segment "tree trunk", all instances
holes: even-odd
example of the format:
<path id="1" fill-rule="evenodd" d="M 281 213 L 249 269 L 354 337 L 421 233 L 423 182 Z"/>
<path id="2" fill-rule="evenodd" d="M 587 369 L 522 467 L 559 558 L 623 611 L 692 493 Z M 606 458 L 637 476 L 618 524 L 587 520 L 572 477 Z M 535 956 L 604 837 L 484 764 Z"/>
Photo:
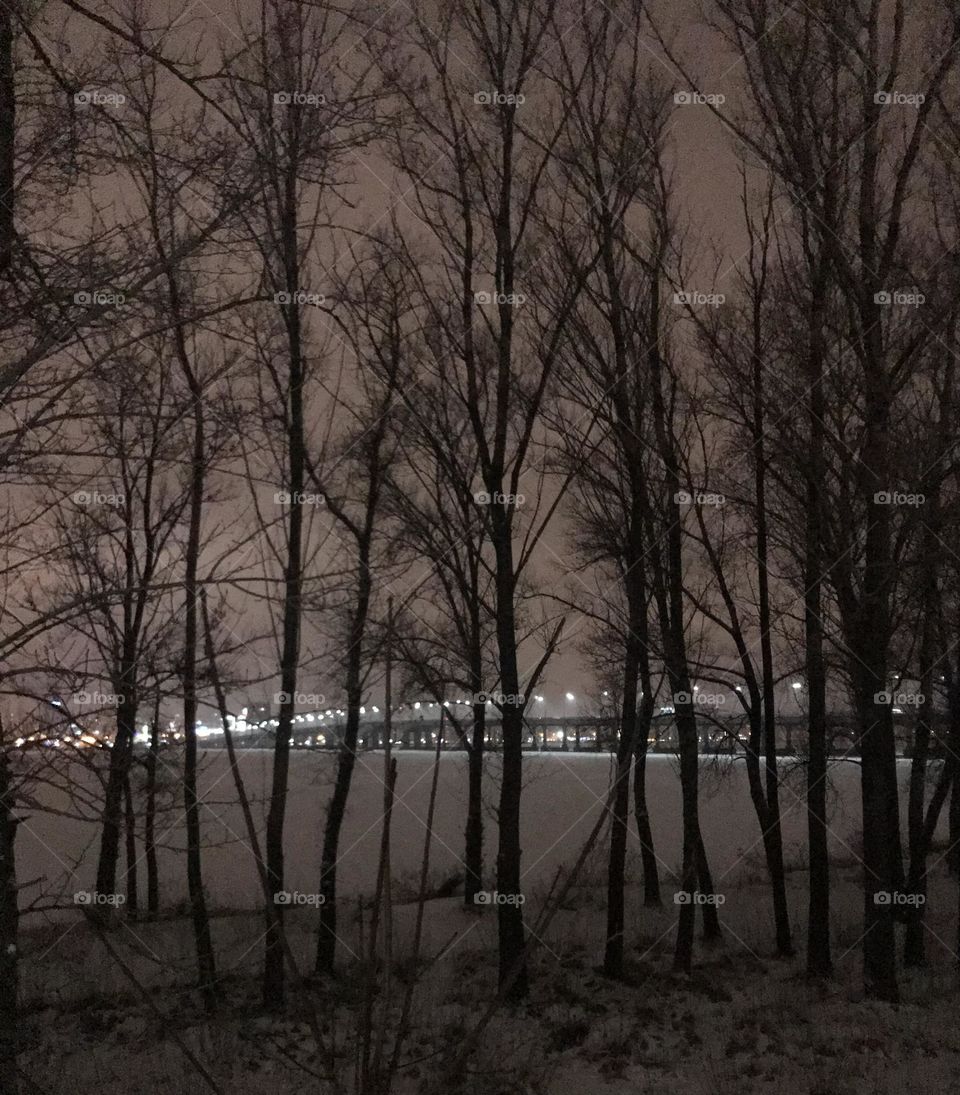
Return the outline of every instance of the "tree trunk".
<path id="1" fill-rule="evenodd" d="M 17 1064 L 19 1045 L 18 976 L 18 897 L 15 860 L 15 842 L 17 823 L 15 812 L 14 793 L 4 743 L 0 735 L 0 1091 L 5 1095 L 16 1095 L 20 1091 Z"/>
<path id="2" fill-rule="evenodd" d="M 496 557 L 496 625 L 502 690 L 512 701 L 502 704 L 502 774 L 498 816 L 499 834 L 497 865 L 497 889 L 500 901 L 497 906 L 499 943 L 499 986 L 512 979 L 508 999 L 519 1000 L 526 996 L 529 988 L 525 952 L 525 936 L 521 892 L 520 811 L 522 784 L 523 704 L 519 702 L 520 690 L 516 643 L 514 563 L 510 524 L 506 510 L 493 506 L 492 539 Z"/>
<path id="3" fill-rule="evenodd" d="M 784 866 L 776 741 L 775 685 L 772 642 L 773 626 L 770 603 L 766 482 L 764 363 L 759 349 L 762 345 L 762 315 L 757 306 L 754 310 L 754 346 L 758 348 L 753 356 L 755 500 L 756 510 L 756 540 L 758 571 L 758 624 L 760 632 L 763 735 L 765 774 L 765 792 L 763 824 L 763 843 L 770 880 L 775 926 L 777 954 L 788 957 L 793 951 L 787 902 Z"/>
<path id="4" fill-rule="evenodd" d="M 623 977 L 625 900 L 625 871 L 629 808 L 630 770 L 636 746 L 638 727 L 638 679 L 640 671 L 642 633 L 645 623 L 646 604 L 642 573 L 642 514 L 635 495 L 628 533 L 629 545 L 624 569 L 628 600 L 627 632 L 624 648 L 624 672 L 620 726 L 616 752 L 615 785 L 613 790 L 607 884 L 607 918 L 605 952 L 603 970 L 606 976 L 616 978 Z"/>
<path id="5" fill-rule="evenodd" d="M 616 754 L 615 782 L 610 823 L 610 842 L 607 878 L 607 922 L 603 972 L 608 977 L 619 978 L 623 976 L 625 898 L 625 870 L 628 827 L 630 772 L 635 744 L 637 724 L 636 697 L 636 666 L 631 674 L 626 675 L 621 725 Z"/>
<path id="6" fill-rule="evenodd" d="M 648 351 L 654 424 L 658 451 L 664 467 L 665 519 L 667 524 L 665 561 L 654 566 L 654 592 L 657 601 L 663 639 L 665 668 L 672 692 L 679 743 L 683 833 L 681 890 L 685 897 L 680 904 L 673 963 L 675 971 L 688 972 L 692 969 L 696 907 L 692 900 L 697 887 L 700 835 L 698 814 L 699 740 L 687 657 L 683 617 L 683 525 L 678 498 L 680 480 L 675 438 L 670 424 L 663 389 L 663 364 L 660 353 L 660 271 L 657 267 L 651 286 L 650 344 Z"/>
<path id="7" fill-rule="evenodd" d="M 847 640 L 852 656 L 861 758 L 864 865 L 864 984 L 868 996 L 892 1002 L 898 1002 L 894 908 L 879 895 L 899 891 L 902 872 L 899 826 L 895 747 L 891 703 L 878 703 L 876 697 L 887 690 L 887 651 L 889 639 L 890 506 L 873 504 L 873 494 L 887 487 L 887 434 L 890 427 L 888 402 L 876 381 L 866 391 L 866 435 L 862 463 L 867 470 L 865 491 L 870 514 L 864 549 L 864 573 L 859 610 Z"/>
<path id="8" fill-rule="evenodd" d="M 806 508 L 803 579 L 804 589 L 804 647 L 808 705 L 808 761 L 806 774 L 809 871 L 807 942 L 807 975 L 822 979 L 832 973 L 830 934 L 830 889 L 827 817 L 827 756 L 826 677 L 823 649 L 824 627 L 822 619 L 823 529 L 823 504 L 826 478 L 824 444 L 823 341 L 822 321 L 826 291 L 822 268 L 813 283 L 809 327 L 810 346 L 807 378 L 810 394 L 808 422 L 809 436 L 809 456 L 805 488 Z"/>
<path id="9" fill-rule="evenodd" d="M 915 904 L 908 907 L 907 913 L 905 947 L 905 965 L 919 967 L 925 965 L 925 954 L 923 934 L 923 925 L 927 892 L 927 857 L 954 775 L 951 766 L 945 762 L 924 818 L 915 856 L 911 847 L 911 860 L 907 883 L 907 893 L 918 898 Z"/>
<path id="10" fill-rule="evenodd" d="M 718 904 L 713 901 L 708 900 L 701 905 L 703 921 L 703 938 L 710 942 L 716 942 L 722 939 L 722 932 L 719 919 Z M 698 887 L 702 895 L 715 896 L 714 885 L 701 833 L 698 840 L 697 853 L 697 867 Z"/>
<path id="11" fill-rule="evenodd" d="M 194 431 L 191 473 L 189 529 L 185 563 L 185 626 L 183 675 L 185 755 L 184 770 L 184 796 L 187 844 L 187 876 L 200 991 L 207 1011 L 212 1012 L 217 1004 L 215 959 L 202 878 L 202 851 L 197 778 L 197 738 L 198 576 L 205 469 L 205 444 L 201 389 L 187 362 L 184 348 L 183 358 L 194 406 Z"/>
<path id="12" fill-rule="evenodd" d="M 138 910 L 138 881 L 136 839 L 136 817 L 130 776 L 128 775 L 124 783 L 125 859 L 126 905 L 127 914 L 131 917 L 136 917 Z"/>
<path id="13" fill-rule="evenodd" d="M 464 906 L 474 908 L 476 895 L 483 889 L 483 823 L 482 790 L 485 744 L 485 704 L 474 704 L 471 745 L 468 754 L 468 800 L 465 833 L 465 871 Z"/>
<path id="14" fill-rule="evenodd" d="M 156 814 L 157 770 L 159 747 L 159 693 L 158 691 L 150 733 L 150 740 L 146 761 L 145 816 L 144 823 L 145 857 L 147 877 L 147 911 L 151 917 L 156 916 L 159 911 L 159 880 L 155 832 Z"/>
<path id="15" fill-rule="evenodd" d="M 287 427 L 288 488 L 290 497 L 281 635 L 280 672 L 280 698 L 269 806 L 265 834 L 265 852 L 268 878 L 276 915 L 269 918 L 265 940 L 263 1002 L 268 1010 L 279 1010 L 284 1004 L 285 967 L 281 934 L 284 906 L 276 901 L 284 886 L 284 830 L 289 776 L 290 750 L 299 664 L 302 604 L 303 494 L 305 485 L 306 451 L 304 407 L 304 371 L 301 305 L 297 303 L 300 281 L 297 223 L 298 199 L 298 172 L 295 160 L 285 164 L 282 173 L 281 224 L 281 250 L 288 303 L 282 305 L 287 338 L 289 415 Z"/>
<path id="16" fill-rule="evenodd" d="M 647 738 L 649 731 L 650 720 L 644 716 L 641 720 L 636 748 L 634 771 L 634 805 L 635 821 L 640 845 L 645 907 L 660 907 L 661 901 L 659 870 L 647 804 L 645 783 L 647 754 Z"/>
<path id="17" fill-rule="evenodd" d="M 356 761 L 362 694 L 363 639 L 365 632 L 372 587 L 369 562 L 369 544 L 362 544 L 360 553 L 358 599 L 350 630 L 346 672 L 347 713 L 343 740 L 339 748 L 334 787 L 328 808 L 324 832 L 319 889 L 323 901 L 320 906 L 315 970 L 319 974 L 332 974 L 335 964 L 337 937 L 337 865 L 340 837 Z M 392 657 L 392 619 L 388 622 L 387 653 L 388 662 Z M 384 698 L 387 712 L 391 699 L 389 694 Z M 384 747 L 390 750 L 389 738 Z"/>
<path id="18" fill-rule="evenodd" d="M 931 719 L 935 699 L 934 672 L 937 659 L 936 647 L 939 630 L 939 551 L 942 543 L 939 498 L 939 483 L 935 482 L 927 491 L 927 516 L 922 525 L 919 584 L 920 590 L 919 696 L 923 701 L 918 708 L 909 784 L 908 819 L 909 865 L 906 888 L 914 903 L 907 907 L 904 960 L 907 966 L 919 967 L 925 963 L 923 918 L 927 889 L 927 861 L 930 845 L 952 772 L 945 763 L 941 774 L 942 796 L 935 795 L 936 813 L 930 828 L 925 813 L 925 801 L 931 733 Z M 952 430 L 952 416 L 942 402 L 938 449 L 945 457 L 951 444 L 950 435 L 945 427 L 949 417 Z M 952 389 L 952 378 L 948 372 L 946 391 Z"/>
<path id="19" fill-rule="evenodd" d="M 131 693 L 122 693 L 123 699 L 118 708 L 116 734 L 110 756 L 105 795 L 101 840 L 96 881 L 96 892 L 100 895 L 114 895 L 117 891 L 117 873 L 121 836 L 123 825 L 123 798 L 124 786 L 130 769 L 136 714 L 136 705 Z M 113 906 L 104 903 L 94 906 L 96 911 L 102 911 Z"/>
<path id="20" fill-rule="evenodd" d="M 0 194 L 4 194 L 4 200 L 0 201 L 0 273 L 6 273 L 12 264 L 15 239 L 15 224 L 14 215 L 16 191 L 15 182 L 16 89 L 14 57 L 14 24 L 20 8 L 20 0 L 11 0 L 0 8 Z"/>

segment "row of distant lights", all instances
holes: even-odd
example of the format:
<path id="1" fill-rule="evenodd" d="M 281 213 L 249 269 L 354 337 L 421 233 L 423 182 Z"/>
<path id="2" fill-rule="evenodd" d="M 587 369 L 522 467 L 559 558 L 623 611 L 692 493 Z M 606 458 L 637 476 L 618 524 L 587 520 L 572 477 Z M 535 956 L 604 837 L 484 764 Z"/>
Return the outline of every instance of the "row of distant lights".
<path id="1" fill-rule="evenodd" d="M 321 721 L 326 717 L 343 717 L 347 713 L 341 709 L 330 709 L 317 715 L 295 715 L 294 722 L 306 722 Z M 404 704 L 394 705 L 393 710 L 398 711 L 410 706 L 415 710 L 420 710 L 425 707 L 430 710 L 439 705 L 435 702 L 416 701 L 411 705 Z M 462 698 L 454 701 L 446 700 L 441 704 L 448 709 L 451 705 L 472 706 L 471 701 Z M 565 700 L 572 703 L 577 699 L 573 692 L 565 692 Z M 803 686 L 801 682 L 795 680 L 790 686 L 796 691 L 801 690 Z M 533 697 L 534 701 L 538 703 L 546 702 L 544 696 L 538 694 Z M 267 720 L 267 725 L 279 726 L 279 719 Z M 376 714 L 380 713 L 380 708 L 375 705 L 370 708 L 372 713 Z M 359 714 L 364 715 L 368 712 L 366 706 L 361 706 Z M 609 698 L 610 692 L 605 689 L 602 693 L 602 698 Z M 738 693 L 742 693 L 742 687 L 738 685 L 733 690 Z M 661 709 L 662 712 L 673 711 L 671 707 Z M 486 706 L 492 706 L 492 700 L 486 700 Z M 694 685 L 694 691 L 698 691 L 700 686 Z"/>
<path id="2" fill-rule="evenodd" d="M 320 721 L 327 717 L 343 717 L 347 713 L 341 709 L 329 709 L 318 714 L 295 715 L 293 721 L 298 723 Z M 454 701 L 445 700 L 442 705 L 447 708 L 453 705 L 473 706 L 467 699 L 458 699 Z M 414 710 L 419 710 L 426 706 L 429 710 L 439 705 L 433 701 L 425 704 L 421 701 L 416 701 L 411 705 Z M 794 681 L 790 687 L 795 691 L 800 691 L 803 687 L 802 682 Z M 565 699 L 569 702 L 573 702 L 577 699 L 573 692 L 565 692 Z M 673 713 L 674 709 L 671 705 L 660 709 L 661 713 Z M 279 719 L 266 720 L 266 725 L 279 726 Z M 83 740 L 84 744 L 95 744 L 97 740 L 84 736 Z M 540 703 L 544 702 L 544 695 L 534 695 L 534 701 Z M 373 714 L 380 714 L 380 708 L 374 704 L 370 709 Z M 28 740 L 20 737 L 15 743 L 18 748 Z M 404 709 L 407 705 L 402 704 L 392 707 L 396 711 Z M 367 712 L 366 706 L 360 706 L 360 714 L 364 716 Z M 742 694 L 742 686 L 736 685 L 734 691 Z M 609 691 L 604 690 L 601 697 L 609 698 Z M 59 741 L 51 740 L 51 744 L 60 745 Z M 893 708 L 894 713 L 902 713 L 899 709 Z M 694 685 L 693 690 L 698 691 L 700 686 Z M 486 705 L 491 706 L 493 701 L 487 700 Z M 175 725 L 172 721 L 170 727 L 171 732 Z M 148 728 L 144 725 L 143 732 L 147 732 Z M 946 679 L 941 675 L 941 680 Z"/>
<path id="3" fill-rule="evenodd" d="M 341 709 L 328 709 L 327 711 L 316 714 L 304 714 L 294 716 L 294 722 L 308 722 L 321 721 L 326 717 L 343 717 L 347 713 Z M 404 704 L 394 705 L 392 710 L 399 711 L 409 706 L 416 711 L 424 708 L 431 709 L 439 705 L 435 702 L 416 701 L 410 705 Z M 456 705 L 473 706 L 470 700 L 458 699 L 454 701 L 445 700 L 442 705 L 446 708 Z M 278 719 L 263 720 L 266 725 L 276 726 L 280 724 Z M 373 705 L 370 709 L 371 713 L 376 714 L 380 713 L 380 707 Z M 572 693 L 566 693 L 566 699 L 571 702 L 577 697 Z M 534 700 L 540 703 L 544 702 L 544 695 L 535 695 Z M 360 714 L 364 716 L 367 712 L 367 706 L 360 706 Z M 487 706 L 491 706 L 493 701 L 487 700 Z"/>

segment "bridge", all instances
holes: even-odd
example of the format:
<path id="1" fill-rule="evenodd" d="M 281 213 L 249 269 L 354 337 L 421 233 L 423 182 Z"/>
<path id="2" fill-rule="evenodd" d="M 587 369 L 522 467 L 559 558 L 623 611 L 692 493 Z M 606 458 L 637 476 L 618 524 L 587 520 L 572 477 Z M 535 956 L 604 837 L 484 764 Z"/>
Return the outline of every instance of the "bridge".
<path id="1" fill-rule="evenodd" d="M 614 752 L 620 719 L 610 716 L 525 717 L 524 750 L 540 752 Z M 702 754 L 744 754 L 750 728 L 746 715 L 706 715 L 696 711 L 700 748 Z M 291 748 L 337 750 L 341 745 L 344 728 L 342 715 L 322 717 L 318 714 L 296 716 L 292 728 Z M 441 727 L 441 718 L 429 714 L 411 718 L 394 718 L 391 723 L 392 747 L 398 749 L 434 750 Z M 777 751 L 788 756 L 807 751 L 807 722 L 805 714 L 777 716 Z M 828 715 L 828 749 L 833 756 L 856 754 L 856 724 L 852 713 Z M 679 744 L 674 712 L 664 711 L 654 714 L 648 738 L 649 753 L 676 753 Z M 271 747 L 276 732 L 277 718 L 233 727 L 235 743 L 241 748 Z M 465 750 L 472 734 L 472 719 L 462 716 L 444 718 L 442 750 Z M 383 718 L 361 720 L 357 747 L 362 750 L 383 749 L 387 741 Z M 908 713 L 894 712 L 893 717 L 898 754 L 909 754 L 917 715 L 914 709 Z M 943 740 L 949 727 L 946 713 L 932 711 L 927 713 L 932 727 L 931 756 L 944 752 Z M 502 723 L 499 714 L 485 719 L 485 748 L 495 752 L 502 747 Z M 204 747 L 222 748 L 226 741 L 220 729 L 203 727 Z"/>

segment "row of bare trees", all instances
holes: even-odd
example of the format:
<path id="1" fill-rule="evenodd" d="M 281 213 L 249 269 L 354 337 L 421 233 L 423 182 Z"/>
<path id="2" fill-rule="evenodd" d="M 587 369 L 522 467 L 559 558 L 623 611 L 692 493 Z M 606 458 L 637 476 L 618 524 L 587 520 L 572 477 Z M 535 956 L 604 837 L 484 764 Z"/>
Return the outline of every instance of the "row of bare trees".
<path id="1" fill-rule="evenodd" d="M 767 868 L 777 954 L 794 952 L 785 878 L 776 695 L 788 673 L 804 679 L 809 850 L 808 972 L 831 973 L 827 708 L 850 704 L 862 772 L 865 985 L 873 996 L 897 1000 L 897 908 L 878 899 L 885 891 L 924 896 L 932 841 L 946 804 L 952 843 L 960 837 L 957 507 L 957 187 L 954 175 L 957 26 L 951 4 L 934 4 L 922 30 L 902 6 L 711 0 L 710 38 L 743 62 L 721 100 L 643 5 L 560 0 L 411 4 L 403 17 L 309 0 L 261 0 L 224 41 L 130 3 L 107 9 L 73 0 L 38 8 L 11 0 L 0 14 L 0 269 L 4 332 L 2 457 L 8 501 L 3 538 L 5 750 L 30 722 L 20 701 L 102 690 L 111 700 L 111 747 L 102 751 L 97 892 L 116 892 L 139 726 L 180 711 L 186 873 L 201 995 L 214 1009 L 219 985 L 203 878 L 204 803 L 196 727 L 246 690 L 275 695 L 278 710 L 265 829 L 254 850 L 266 902 L 263 1004 L 281 1007 L 291 958 L 283 927 L 284 854 L 294 719 L 303 693 L 337 695 L 346 713 L 319 852 L 316 973 L 334 972 L 340 926 L 337 875 L 365 704 L 380 693 L 386 653 L 404 667 L 407 686 L 441 703 L 454 691 L 475 697 L 451 730 L 468 754 L 463 864 L 467 905 L 484 886 L 486 694 L 497 694 L 502 731 L 494 876 L 500 894 L 521 894 L 523 753 L 528 705 L 560 644 L 579 651 L 617 696 L 618 734 L 609 802 L 605 973 L 624 975 L 631 786 L 646 905 L 659 904 L 661 880 L 646 801 L 645 756 L 656 706 L 675 708 L 682 803 L 681 890 L 713 892 L 699 810 L 700 736 L 694 680 L 736 690 L 746 724 L 745 772 Z M 714 263 L 683 202 L 683 176 L 702 167 L 677 158 L 673 131 L 690 109 L 712 111 L 737 141 L 742 258 Z M 5 760 L 0 772 L 0 935 L 3 1013 L 16 1014 L 15 804 L 30 782 Z M 530 944 L 519 901 L 497 905 L 502 996 L 526 995 Z M 919 700 L 902 842 L 891 694 L 904 681 Z M 693 967 L 696 904 L 680 904 L 674 967 Z M 906 961 L 923 962 L 922 903 L 907 916 Z M 60 704 L 65 728 L 91 719 L 74 701 Z M 715 905 L 702 905 L 707 937 L 722 934 Z M 4 1069 L 15 1056 L 15 1040 L 0 1042 Z"/>

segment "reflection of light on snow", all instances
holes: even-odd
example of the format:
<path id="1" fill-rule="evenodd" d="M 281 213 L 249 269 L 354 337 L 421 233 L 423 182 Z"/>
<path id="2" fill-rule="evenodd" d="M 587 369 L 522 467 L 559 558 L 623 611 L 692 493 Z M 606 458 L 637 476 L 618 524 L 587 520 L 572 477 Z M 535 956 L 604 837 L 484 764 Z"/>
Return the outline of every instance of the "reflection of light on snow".
<path id="1" fill-rule="evenodd" d="M 205 738 L 210 736 L 215 733 L 214 729 L 203 724 L 197 724 L 195 728 L 195 733 L 198 738 Z"/>

